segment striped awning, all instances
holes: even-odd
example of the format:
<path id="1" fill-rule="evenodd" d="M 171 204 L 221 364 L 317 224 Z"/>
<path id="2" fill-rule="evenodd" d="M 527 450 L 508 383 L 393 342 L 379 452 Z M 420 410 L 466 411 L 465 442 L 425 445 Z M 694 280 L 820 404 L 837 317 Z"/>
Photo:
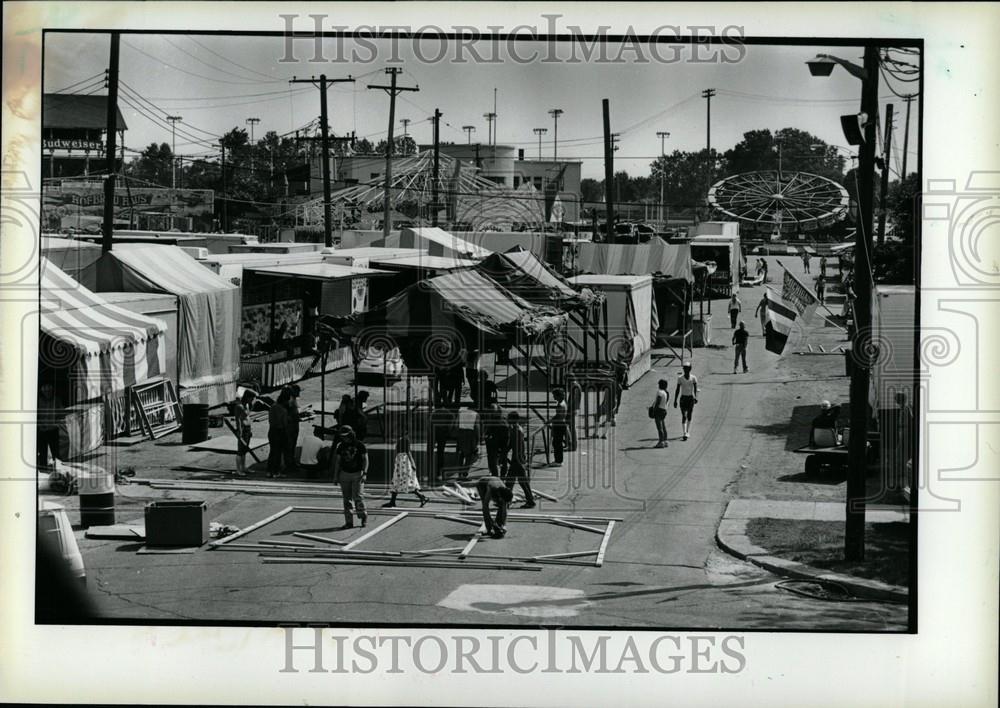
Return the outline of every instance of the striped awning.
<path id="1" fill-rule="evenodd" d="M 690 244 L 669 244 L 657 236 L 651 239 L 649 243 L 637 245 L 621 244 L 583 243 L 579 245 L 576 266 L 581 273 L 624 275 L 654 274 L 675 279 L 682 279 L 692 282 L 694 278 L 691 262 Z"/>
<path id="2" fill-rule="evenodd" d="M 40 359 L 42 364 L 59 369 L 68 369 L 75 400 L 79 402 L 96 398 L 104 394 L 122 392 L 129 386 L 164 374 L 166 357 L 165 340 L 161 335 L 167 331 L 166 323 L 132 312 L 108 302 L 76 281 L 43 257 L 41 263 Z"/>

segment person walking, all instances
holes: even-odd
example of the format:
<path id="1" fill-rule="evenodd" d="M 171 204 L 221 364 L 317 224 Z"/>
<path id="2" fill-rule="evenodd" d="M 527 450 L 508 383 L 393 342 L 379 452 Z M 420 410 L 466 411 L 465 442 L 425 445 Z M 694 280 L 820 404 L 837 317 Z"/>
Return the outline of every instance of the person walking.
<path id="1" fill-rule="evenodd" d="M 824 255 L 820 257 L 820 269 L 821 269 L 820 273 L 821 277 L 826 278 L 827 257 Z"/>
<path id="2" fill-rule="evenodd" d="M 747 374 L 748 370 L 746 359 L 746 353 L 749 334 L 745 328 L 745 323 L 740 320 L 738 329 L 733 332 L 732 343 L 735 349 L 734 353 L 733 374 L 737 373 L 737 364 L 742 361 L 743 372 Z"/>
<path id="3" fill-rule="evenodd" d="M 464 358 L 465 368 L 465 377 L 470 389 L 470 397 L 476 407 L 480 406 L 480 353 L 479 349 L 472 349 L 467 351 Z"/>
<path id="4" fill-rule="evenodd" d="M 482 512 L 485 529 L 485 534 L 497 539 L 503 538 L 506 534 L 506 525 L 507 509 L 513 498 L 512 490 L 499 478 L 494 475 L 479 478 L 477 482 L 477 490 L 482 506 Z M 492 501 L 496 508 L 496 517 L 492 517 L 489 506 Z"/>
<path id="5" fill-rule="evenodd" d="M 755 310 L 755 316 L 759 316 L 761 326 L 762 336 L 766 333 L 768 298 L 767 291 L 765 290 L 762 295 L 762 297 Z"/>
<path id="6" fill-rule="evenodd" d="M 509 440 L 510 444 L 510 456 L 506 481 L 507 488 L 512 490 L 515 482 L 519 483 L 525 497 L 525 501 L 521 508 L 534 508 L 536 505 L 530 485 L 526 438 L 524 429 L 520 425 L 520 416 L 516 411 L 512 411 L 508 417 L 510 428 Z"/>
<path id="7" fill-rule="evenodd" d="M 235 477 L 247 477 L 246 458 L 252 436 L 252 428 L 250 416 L 250 408 L 256 395 L 254 391 L 247 389 L 239 399 L 234 402 L 232 409 L 235 420 L 235 425 L 238 442 L 238 447 L 236 459 L 236 468 Z"/>
<path id="8" fill-rule="evenodd" d="M 768 282 L 768 264 L 766 258 L 761 258 L 762 266 L 763 282 Z"/>
<path id="9" fill-rule="evenodd" d="M 38 469 L 48 468 L 54 466 L 59 447 L 59 423 L 62 417 L 65 402 L 56 393 L 55 385 L 49 381 L 44 381 L 39 384 L 36 435 L 36 464 Z"/>
<path id="10" fill-rule="evenodd" d="M 816 280 L 815 286 L 815 290 L 816 296 L 820 304 L 825 304 L 825 278 L 822 274 Z"/>
<path id="11" fill-rule="evenodd" d="M 364 500 L 364 483 L 369 465 L 369 458 L 365 445 L 357 440 L 353 428 L 344 424 L 338 430 L 339 441 L 332 457 L 332 476 L 334 483 L 339 484 L 343 498 L 345 521 L 343 528 L 354 528 L 353 515 L 357 514 L 362 528 L 367 525 L 367 511 Z"/>
<path id="12" fill-rule="evenodd" d="M 698 378 L 691 373 L 692 365 L 690 361 L 684 361 L 682 373 L 678 375 L 674 398 L 674 407 L 680 407 L 682 423 L 682 440 L 688 440 L 693 413 L 693 406 L 697 404 L 698 386 Z"/>
<path id="13" fill-rule="evenodd" d="M 354 407 L 354 402 L 352 397 L 348 394 L 344 394 L 338 407 L 333 415 L 336 422 L 340 425 L 349 425 L 353 417 Z"/>
<path id="14" fill-rule="evenodd" d="M 731 329 L 735 329 L 739 315 L 742 310 L 742 304 L 736 293 L 733 293 L 728 304 L 728 309 L 731 325 Z"/>
<path id="15" fill-rule="evenodd" d="M 456 436 L 455 428 L 456 422 L 456 413 L 451 407 L 438 407 L 431 413 L 430 421 L 435 452 L 435 466 L 434 471 L 437 476 L 436 479 L 443 479 L 445 466 L 447 443 Z"/>
<path id="16" fill-rule="evenodd" d="M 810 253 L 803 251 L 801 258 L 803 263 L 804 271 L 806 274 L 810 273 L 810 260 L 811 262 Z"/>
<path id="17" fill-rule="evenodd" d="M 509 444 L 509 426 L 504 413 L 498 402 L 493 401 L 483 414 L 483 423 L 488 467 L 491 475 L 506 476 L 508 463 L 507 456 Z"/>
<path id="18" fill-rule="evenodd" d="M 388 508 L 396 507 L 397 495 L 401 493 L 414 493 L 418 499 L 422 508 L 428 502 L 428 498 L 421 493 L 415 462 L 410 451 L 409 437 L 405 434 L 398 439 L 392 477 L 390 485 L 391 495 L 390 500 L 382 506 Z"/>
<path id="19" fill-rule="evenodd" d="M 550 427 L 554 461 L 552 466 L 562 466 L 564 458 L 564 450 L 566 446 L 568 411 L 568 406 L 565 399 L 565 392 L 561 389 L 554 389 L 552 393 L 555 403 L 555 410 L 550 421 Z"/>
<path id="20" fill-rule="evenodd" d="M 668 402 L 669 398 L 668 387 L 668 382 L 664 379 L 660 379 L 653 403 L 650 407 L 650 417 L 653 418 L 658 437 L 656 448 L 664 448 L 669 446 L 667 435 L 666 420 L 668 409 Z"/>
<path id="21" fill-rule="evenodd" d="M 287 405 L 290 397 L 290 391 L 286 388 L 281 390 L 277 400 L 270 406 L 268 418 L 268 441 L 270 446 L 267 465 L 269 470 L 266 476 L 280 478 L 285 476 L 281 472 L 283 458 L 287 459 L 285 450 L 288 442 L 288 421 L 289 413 Z"/>
<path id="22" fill-rule="evenodd" d="M 623 392 L 629 388 L 628 378 L 629 368 L 627 361 L 627 355 L 622 353 L 612 362 L 614 380 L 613 387 L 614 402 L 610 422 L 612 427 L 616 426 L 617 418 L 623 394 Z"/>

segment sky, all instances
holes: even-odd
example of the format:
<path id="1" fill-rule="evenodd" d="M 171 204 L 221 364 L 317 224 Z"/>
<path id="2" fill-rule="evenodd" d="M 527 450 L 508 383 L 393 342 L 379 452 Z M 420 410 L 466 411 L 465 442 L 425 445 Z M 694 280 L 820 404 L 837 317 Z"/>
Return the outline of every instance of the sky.
<path id="1" fill-rule="evenodd" d="M 819 51 L 861 63 L 862 49 L 851 47 L 747 45 L 696 57 L 690 47 L 662 47 L 657 61 L 650 52 L 609 47 L 607 58 L 621 58 L 621 64 L 585 58 L 568 44 L 555 50 L 563 61 L 517 61 L 506 49 L 484 41 L 444 47 L 437 40 L 368 41 L 324 39 L 323 62 L 315 62 L 312 40 L 297 41 L 290 51 L 280 36 L 123 34 L 120 49 L 121 108 L 128 124 L 125 146 L 138 151 L 152 142 L 171 142 L 166 115 L 182 116 L 177 126 L 176 150 L 179 155 L 208 155 L 219 135 L 237 126 L 250 130 L 247 118 L 260 118 L 253 131 L 257 139 L 271 129 L 283 135 L 319 117 L 319 90 L 308 84 L 289 84 L 287 80 L 327 74 L 328 78 L 356 77 L 356 82 L 338 84 L 328 91 L 331 128 L 336 136 L 352 132 L 376 142 L 387 135 L 389 98 L 385 91 L 368 89 L 369 84 L 387 84 L 386 65 L 400 66 L 399 86 L 419 86 L 419 92 L 401 92 L 396 103 L 396 136 L 404 130 L 400 119 L 411 119 L 408 132 L 420 145 L 432 141 L 430 117 L 436 107 L 442 111 L 441 140 L 464 143 L 468 139 L 462 125 L 475 125 L 472 142 L 488 142 L 488 123 L 482 114 L 493 111 L 496 88 L 496 143 L 524 148 L 526 159 L 538 157 L 539 147 L 533 128 L 547 128 L 541 147 L 544 160 L 553 156 L 554 123 L 547 111 L 559 107 L 558 158 L 582 160 L 582 177 L 604 178 L 602 98 L 610 99 L 611 130 L 621 134 L 614 169 L 644 176 L 662 148 L 657 131 L 669 131 L 664 150 L 701 150 L 706 144 L 706 101 L 700 94 L 706 88 L 717 89 L 711 101 L 711 138 L 713 149 L 728 150 L 749 130 L 795 127 L 856 155 L 842 136 L 839 115 L 859 111 L 861 82 L 839 67 L 827 78 L 812 77 L 804 63 Z M 110 41 L 105 33 L 47 33 L 43 72 L 44 91 L 106 92 L 99 83 L 88 80 L 107 69 Z M 917 84 L 881 78 L 880 107 L 894 102 L 896 114 L 892 164 L 899 169 L 906 104 L 894 95 L 915 92 Z M 911 103 L 908 169 L 916 168 L 919 101 Z M 540 43 L 520 43 L 513 50 L 520 58 L 551 56 L 552 49 Z M 579 61 L 567 61 L 572 50 Z M 433 60 L 444 51 L 444 61 Z"/>

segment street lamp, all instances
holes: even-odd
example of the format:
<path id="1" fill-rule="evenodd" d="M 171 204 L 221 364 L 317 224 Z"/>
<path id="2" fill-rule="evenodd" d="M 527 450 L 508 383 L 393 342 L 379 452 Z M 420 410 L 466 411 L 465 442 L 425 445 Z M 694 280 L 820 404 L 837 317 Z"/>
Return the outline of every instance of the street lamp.
<path id="1" fill-rule="evenodd" d="M 657 131 L 657 135 L 661 140 L 660 196 L 659 221 L 664 222 L 663 216 L 665 197 L 664 185 L 665 167 L 665 143 L 665 139 L 670 137 L 670 132 L 666 131 Z M 665 222 L 662 228 L 666 228 Z"/>
<path id="2" fill-rule="evenodd" d="M 467 133 L 467 143 L 471 146 L 471 133 L 475 131 L 476 127 L 473 125 L 463 125 L 461 129 Z"/>
<path id="3" fill-rule="evenodd" d="M 538 159 L 541 160 L 542 158 L 542 136 L 547 133 L 547 128 L 534 128 L 533 130 L 534 134 L 538 135 Z"/>
<path id="4" fill-rule="evenodd" d="M 854 285 L 855 298 L 854 305 L 855 329 L 851 354 L 853 362 L 850 390 L 850 432 L 846 499 L 845 558 L 849 560 L 864 560 L 867 437 L 869 417 L 868 400 L 870 381 L 872 272 L 870 260 L 874 207 L 873 203 L 879 60 L 878 47 L 865 45 L 863 67 L 832 55 L 819 54 L 807 63 L 812 76 L 829 76 L 837 64 L 862 81 L 861 113 L 867 117 L 859 153 L 859 185 L 858 189 L 859 217 L 855 236 Z"/>
<path id="5" fill-rule="evenodd" d="M 561 109 L 556 108 L 548 111 L 548 114 L 553 117 L 554 124 L 553 161 L 556 162 L 557 158 L 558 132 L 558 118 L 565 112 Z"/>

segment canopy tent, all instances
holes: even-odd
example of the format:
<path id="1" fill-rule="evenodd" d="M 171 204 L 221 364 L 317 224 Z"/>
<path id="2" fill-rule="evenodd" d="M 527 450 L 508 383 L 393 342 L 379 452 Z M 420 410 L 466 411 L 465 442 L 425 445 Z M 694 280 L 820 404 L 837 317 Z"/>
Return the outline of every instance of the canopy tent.
<path id="1" fill-rule="evenodd" d="M 99 289 L 109 291 L 168 293 L 178 297 L 178 383 L 181 388 L 180 397 L 186 402 L 217 404 L 235 397 L 239 355 L 239 331 L 241 319 L 241 292 L 239 287 L 216 275 L 183 252 L 179 247 L 147 244 L 119 244 L 97 263 Z"/>
<path id="2" fill-rule="evenodd" d="M 649 243 L 636 245 L 618 244 L 580 243 L 576 261 L 577 270 L 585 274 L 636 275 L 652 274 L 671 279 L 682 279 L 690 282 L 694 282 L 690 244 L 670 244 L 655 235 Z"/>
<path id="3" fill-rule="evenodd" d="M 387 237 L 375 240 L 368 245 L 375 247 L 398 248 L 417 248 L 423 250 L 430 256 L 449 256 L 457 258 L 484 258 L 492 252 L 458 237 L 436 227 L 420 227 L 418 228 L 404 228 L 398 233 L 392 233 Z"/>
<path id="4" fill-rule="evenodd" d="M 473 348 L 479 345 L 509 345 L 511 336 L 519 332 L 533 337 L 560 326 L 566 318 L 553 308 L 536 307 L 476 270 L 465 270 L 424 280 L 407 288 L 403 292 L 374 309 L 345 318 L 329 318 L 328 322 L 347 336 L 376 339 L 383 345 L 388 338 L 400 348 L 410 368 L 438 368 L 449 363 L 463 346 Z M 372 345 L 367 340 L 361 345 Z"/>
<path id="5" fill-rule="evenodd" d="M 530 252 L 518 247 L 504 253 L 494 253 L 479 263 L 477 269 L 497 282 L 507 290 L 536 305 L 544 305 L 568 308 L 582 305 L 581 295 L 561 276 Z"/>
<path id="6" fill-rule="evenodd" d="M 91 400 L 106 394 L 123 392 L 130 386 L 163 374 L 166 360 L 165 341 L 166 324 L 161 321 L 131 312 L 108 302 L 70 277 L 42 256 L 40 284 L 42 310 L 40 316 L 40 363 L 50 368 L 68 370 L 71 401 L 76 402 Z"/>
<path id="7" fill-rule="evenodd" d="M 94 288 L 96 283 L 86 281 L 81 279 L 85 270 L 100 258 L 102 251 L 99 245 L 80 240 L 44 235 L 40 238 L 41 246 L 41 253 L 50 263 L 77 280 L 87 287 Z"/>

